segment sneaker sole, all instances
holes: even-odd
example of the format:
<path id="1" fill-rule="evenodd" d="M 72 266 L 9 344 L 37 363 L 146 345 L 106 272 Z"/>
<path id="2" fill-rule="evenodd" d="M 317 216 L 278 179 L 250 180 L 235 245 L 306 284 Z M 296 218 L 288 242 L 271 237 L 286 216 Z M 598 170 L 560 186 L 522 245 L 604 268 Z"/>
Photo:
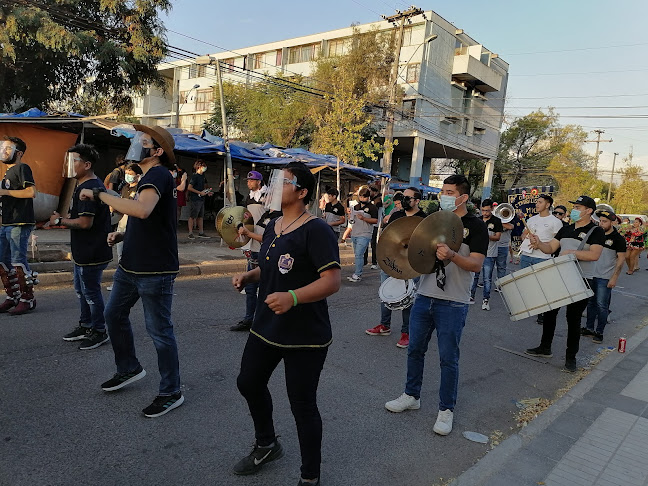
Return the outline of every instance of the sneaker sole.
<path id="1" fill-rule="evenodd" d="M 272 461 L 282 458 L 284 454 L 283 447 L 282 447 L 272 455 L 268 456 L 262 463 L 250 470 L 240 471 L 232 470 L 233 473 L 240 476 L 244 476 L 256 474 L 264 465 Z"/>
<path id="2" fill-rule="evenodd" d="M 408 344 L 406 345 L 398 343 L 396 343 L 396 346 L 399 348 L 404 349 L 408 348 Z"/>
<path id="3" fill-rule="evenodd" d="M 391 332 L 383 333 L 372 333 L 368 331 L 365 331 L 366 334 L 372 336 L 388 336 L 392 333 Z"/>
<path id="4" fill-rule="evenodd" d="M 552 353 L 548 354 L 541 354 L 531 353 L 527 351 L 524 353 L 530 356 L 546 358 L 552 358 L 553 356 L 553 354 Z"/>
<path id="5" fill-rule="evenodd" d="M 106 388 L 102 387 L 102 390 L 109 392 L 118 390 L 132 383 L 141 379 L 146 376 L 146 371 L 143 369 L 141 372 L 120 384 L 113 387 Z"/>
<path id="6" fill-rule="evenodd" d="M 63 337 L 62 339 L 67 342 L 70 342 L 83 340 L 85 339 L 85 335 L 81 335 L 81 336 L 72 337 L 68 338 L 69 337 Z"/>
<path id="7" fill-rule="evenodd" d="M 409 410 L 419 410 L 420 408 L 420 401 L 419 403 L 410 407 L 408 407 L 404 409 L 397 409 L 391 408 L 386 404 L 385 403 L 385 408 L 389 411 L 393 413 L 400 413 Z"/>
<path id="8" fill-rule="evenodd" d="M 437 435 L 446 436 L 450 434 L 452 430 L 452 429 L 449 431 L 442 431 L 436 428 L 436 426 L 433 427 L 433 432 L 437 434 Z"/>
<path id="9" fill-rule="evenodd" d="M 78 348 L 81 350 L 89 350 L 97 348 L 102 345 L 108 342 L 109 342 L 109 338 L 107 336 L 106 339 L 102 341 L 88 346 L 87 344 L 86 346 L 82 345 Z"/>
<path id="10" fill-rule="evenodd" d="M 184 403 L 184 395 L 181 395 L 180 399 L 179 399 L 174 403 L 161 412 L 156 414 L 144 414 L 146 417 L 151 418 L 155 418 L 163 415 L 178 407 Z"/>

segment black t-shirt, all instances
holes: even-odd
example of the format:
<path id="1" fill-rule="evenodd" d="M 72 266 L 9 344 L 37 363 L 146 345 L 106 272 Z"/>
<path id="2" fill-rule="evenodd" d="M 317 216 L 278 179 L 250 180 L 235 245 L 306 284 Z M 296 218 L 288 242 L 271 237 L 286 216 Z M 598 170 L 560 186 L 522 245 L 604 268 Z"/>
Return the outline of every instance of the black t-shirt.
<path id="1" fill-rule="evenodd" d="M 104 188 L 103 184 L 98 178 L 86 180 L 76 188 L 73 198 L 71 213 L 71 219 L 75 219 L 81 216 L 93 216 L 93 225 L 88 229 L 72 229 L 70 234 L 72 257 L 75 264 L 80 265 L 96 265 L 111 262 L 113 254 L 107 243 L 107 236 L 111 229 L 110 224 L 110 214 L 109 207 L 96 201 L 85 200 L 81 201 L 78 196 L 82 189 L 92 189 L 96 187 Z"/>
<path id="2" fill-rule="evenodd" d="M 385 227 L 394 221 L 403 217 L 407 217 L 406 211 L 401 209 L 392 213 L 391 214 L 387 223 Z M 422 209 L 419 209 L 418 212 L 413 215 L 414 216 L 418 216 L 424 218 L 428 216 Z"/>
<path id="3" fill-rule="evenodd" d="M 2 205 L 2 226 L 21 225 L 31 225 L 35 224 L 35 219 L 32 198 L 17 198 L 6 195 L 1 197 Z M 35 185 L 31 169 L 27 164 L 23 163 L 12 165 L 6 172 L 2 184 L 2 189 L 13 190 L 22 190 L 31 185 Z"/>
<path id="4" fill-rule="evenodd" d="M 311 303 L 300 303 L 284 314 L 276 315 L 264 302 L 268 295 L 275 292 L 285 292 L 306 286 L 320 278 L 320 273 L 327 270 L 340 267 L 339 249 L 337 240 L 327 224 L 321 219 L 313 218 L 302 226 L 289 233 L 279 236 L 275 233 L 276 218 L 269 223 L 264 233 L 259 255 L 259 265 L 261 269 L 261 277 L 256 311 L 251 333 L 272 345 L 291 348 L 302 348 L 325 347 L 331 344 L 332 335 L 326 299 Z"/>
<path id="5" fill-rule="evenodd" d="M 153 188 L 160 198 L 150 215 L 145 219 L 129 216 L 124 238 L 123 252 L 120 265 L 125 271 L 137 274 L 154 274 L 177 273 L 179 269 L 177 239 L 177 229 L 176 214 L 177 208 L 175 180 L 167 168 L 160 166 L 155 166 L 147 171 L 138 182 L 136 200 L 144 189 Z"/>
<path id="6" fill-rule="evenodd" d="M 201 191 L 205 190 L 206 182 L 206 177 L 202 174 L 194 173 L 191 177 L 189 184 L 191 185 L 194 190 Z M 190 200 L 194 201 L 198 201 L 203 200 L 203 197 L 193 192 L 189 192 Z"/>
<path id="7" fill-rule="evenodd" d="M 583 250 L 588 250 L 590 245 L 599 245 L 603 246 L 606 238 L 604 230 L 591 221 L 587 225 L 576 228 L 574 224 L 564 226 L 558 232 L 554 238 L 560 242 L 560 251 L 561 255 L 565 250 L 577 250 L 581 243 L 585 238 L 590 230 L 593 228 L 593 231 L 587 239 Z M 582 271 L 584 278 L 592 278 L 594 274 L 595 261 L 578 261 Z"/>
<path id="8" fill-rule="evenodd" d="M 334 204 L 330 203 L 327 203 L 324 210 L 324 218 L 327 223 L 337 222 L 341 217 L 344 218 L 345 216 L 345 209 L 339 201 Z M 334 232 L 340 232 L 341 225 L 331 226 Z"/>

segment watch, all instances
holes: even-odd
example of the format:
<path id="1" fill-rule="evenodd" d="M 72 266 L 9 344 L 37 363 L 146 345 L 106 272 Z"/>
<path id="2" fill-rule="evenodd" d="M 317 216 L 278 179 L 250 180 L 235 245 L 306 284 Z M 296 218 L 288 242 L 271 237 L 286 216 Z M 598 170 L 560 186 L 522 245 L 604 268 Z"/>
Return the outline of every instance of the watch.
<path id="1" fill-rule="evenodd" d="M 60 215 L 54 222 L 54 226 L 60 226 L 63 218 Z"/>
<path id="2" fill-rule="evenodd" d="M 92 189 L 92 191 L 94 200 L 102 204 L 106 204 L 100 199 L 99 194 L 103 192 L 106 192 L 105 188 L 97 187 L 96 187 Z"/>

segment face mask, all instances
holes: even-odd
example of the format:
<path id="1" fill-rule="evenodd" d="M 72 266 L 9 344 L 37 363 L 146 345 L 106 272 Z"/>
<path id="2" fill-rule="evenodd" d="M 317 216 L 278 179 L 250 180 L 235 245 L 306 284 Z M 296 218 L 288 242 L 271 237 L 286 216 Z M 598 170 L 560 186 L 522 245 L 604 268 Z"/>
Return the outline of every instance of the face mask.
<path id="1" fill-rule="evenodd" d="M 407 210 L 412 209 L 412 202 L 413 200 L 409 197 L 405 196 L 402 202 L 402 205 L 403 209 Z"/>
<path id="2" fill-rule="evenodd" d="M 574 209 L 572 209 L 570 213 L 570 218 L 573 223 L 578 222 L 581 218 L 581 211 Z"/>
<path id="3" fill-rule="evenodd" d="M 171 173 L 173 178 L 176 178 L 178 174 L 176 173 L 178 172 L 174 171 Z"/>
<path id="4" fill-rule="evenodd" d="M 134 175 L 126 174 L 125 177 L 125 181 L 130 184 L 135 182 L 136 180 L 136 176 Z"/>
<path id="5" fill-rule="evenodd" d="M 205 173 L 207 169 L 203 167 L 204 168 L 200 168 L 198 171 L 199 174 L 203 174 Z"/>
<path id="6" fill-rule="evenodd" d="M 4 163 L 8 165 L 14 164 L 16 160 L 16 150 L 15 146 L 10 146 L 13 148 L 11 148 L 7 151 L 5 151 L 5 146 L 0 147 L 0 160 Z"/>
<path id="7" fill-rule="evenodd" d="M 125 157 L 125 160 L 135 162 L 140 162 L 145 159 L 151 156 L 151 153 L 157 150 L 153 147 L 143 147 L 143 143 L 142 138 L 144 134 L 141 132 L 136 132 L 135 136 L 132 140 L 128 151 Z M 146 144 L 150 144 L 149 140 Z"/>
<path id="8" fill-rule="evenodd" d="M 444 210 L 453 211 L 457 208 L 456 201 L 457 198 L 452 196 L 446 195 L 441 195 L 439 201 L 439 205 L 441 210 Z"/>

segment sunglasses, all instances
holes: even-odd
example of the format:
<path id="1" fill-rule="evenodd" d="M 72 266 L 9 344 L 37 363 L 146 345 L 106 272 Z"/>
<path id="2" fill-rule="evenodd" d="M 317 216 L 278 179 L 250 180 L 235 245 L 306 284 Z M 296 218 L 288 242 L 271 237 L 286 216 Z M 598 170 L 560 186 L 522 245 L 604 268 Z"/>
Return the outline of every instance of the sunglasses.
<path id="1" fill-rule="evenodd" d="M 559 215 L 562 216 L 566 214 L 563 212 L 555 211 L 551 214 L 555 215 Z"/>

